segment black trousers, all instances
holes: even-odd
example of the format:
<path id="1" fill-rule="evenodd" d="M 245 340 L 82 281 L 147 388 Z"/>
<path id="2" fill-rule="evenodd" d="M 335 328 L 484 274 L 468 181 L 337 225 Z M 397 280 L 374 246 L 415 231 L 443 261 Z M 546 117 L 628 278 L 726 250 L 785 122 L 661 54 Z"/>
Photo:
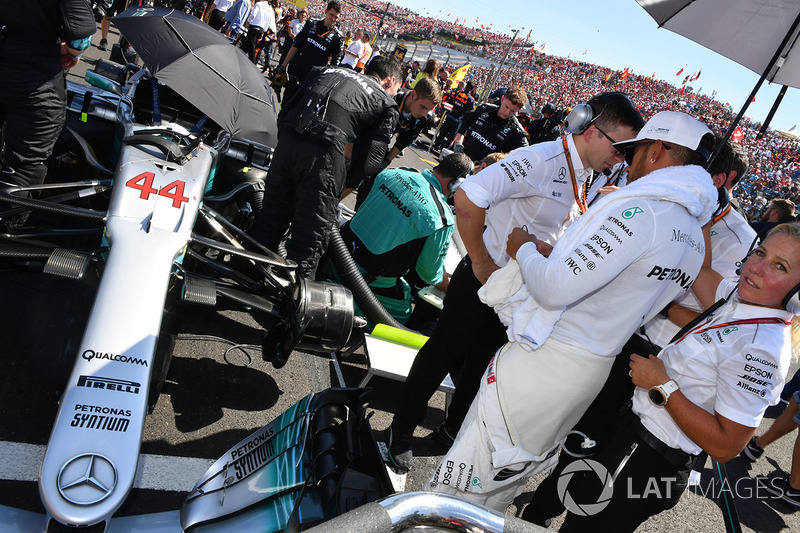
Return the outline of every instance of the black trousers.
<path id="1" fill-rule="evenodd" d="M 291 224 L 291 235 L 286 243 L 287 258 L 298 263 L 298 273 L 301 277 L 313 279 L 321 256 L 327 247 L 330 225 L 335 218 L 344 183 L 345 161 L 343 147 L 323 143 L 311 137 L 298 134 L 288 130 L 281 132 L 265 183 L 263 207 L 257 216 L 254 237 L 273 251 L 277 251 L 279 243 Z"/>
<path id="2" fill-rule="evenodd" d="M 245 40 L 242 46 L 242 50 L 246 53 L 249 59 L 255 64 L 257 64 L 256 49 L 256 45 L 262 37 L 264 33 L 264 29 L 259 26 L 250 25 Z"/>
<path id="3" fill-rule="evenodd" d="M 673 464 L 652 448 L 632 430 L 633 423 L 638 422 L 638 417 L 631 413 L 629 418 L 623 420 L 610 442 L 598 456 L 591 458 L 603 466 L 610 476 L 614 475 L 625 458 L 626 462 L 614 480 L 610 501 L 601 511 L 583 517 L 570 511 L 560 529 L 560 533 L 571 533 L 591 531 L 615 533 L 632 532 L 648 518 L 673 507 L 677 504 L 687 485 L 691 461 L 678 465 Z M 593 471 L 573 472 L 566 490 L 576 503 L 594 503 L 602 499 L 602 486 L 598 475 Z"/>
<path id="4" fill-rule="evenodd" d="M 444 306 L 435 331 L 417 355 L 404 385 L 392 424 L 394 434 L 411 434 L 424 417 L 428 401 L 449 372 L 456 386 L 456 391 L 450 405 L 446 425 L 451 430 L 457 433 L 479 388 L 481 377 L 492 357 L 500 347 L 507 342 L 506 329 L 494 311 L 479 300 L 477 292 L 481 285 L 472 270 L 472 264 L 468 257 L 461 261 L 452 276 L 444 301 Z"/>
<path id="5" fill-rule="evenodd" d="M 608 444 L 616 432 L 623 414 L 629 412 L 630 400 L 635 388 L 629 375 L 629 365 L 631 353 L 636 353 L 643 356 L 660 352 L 659 348 L 638 335 L 633 335 L 623 347 L 622 351 L 617 355 L 605 384 L 586 412 L 572 430 L 584 434 L 597 444 L 590 450 L 581 449 L 580 444 L 583 440 L 579 435 L 568 437 L 566 448 L 577 455 L 585 453 L 595 455 L 601 452 Z M 557 484 L 561 474 L 565 468 L 574 462 L 575 458 L 562 450 L 558 464 L 537 488 L 530 503 L 523 511 L 522 519 L 543 526 L 546 520 L 560 515 L 565 509 L 557 490 Z"/>
<path id="6" fill-rule="evenodd" d="M 51 154 L 66 119 L 66 94 L 65 73 L 60 66 L 57 46 L 52 48 L 38 47 L 6 40 L 0 44 L 0 117 L 0 129 L 4 130 L 4 145 L 2 155 L 2 169 L 0 181 L 24 186 L 40 184 L 44 181 L 47 171 L 45 163 Z"/>
<path id="7" fill-rule="evenodd" d="M 218 9 L 214 9 L 211 13 L 208 20 L 208 25 L 212 28 L 218 31 L 221 29 L 225 22 L 225 14 L 227 13 Z"/>
<path id="8" fill-rule="evenodd" d="M 459 124 L 459 119 L 452 117 L 449 114 L 445 119 L 434 142 L 434 146 L 438 148 L 449 148 L 449 145 L 453 138 Z"/>

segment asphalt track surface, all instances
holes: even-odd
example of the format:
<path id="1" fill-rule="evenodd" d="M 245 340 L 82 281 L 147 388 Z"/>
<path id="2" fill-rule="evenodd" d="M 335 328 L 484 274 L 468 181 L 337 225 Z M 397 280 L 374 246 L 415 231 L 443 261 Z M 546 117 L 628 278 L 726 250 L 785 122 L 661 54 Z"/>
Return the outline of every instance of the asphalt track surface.
<path id="1" fill-rule="evenodd" d="M 143 472 L 117 517 L 177 509 L 205 469 L 239 440 L 263 426 L 308 393 L 344 383 L 354 387 L 366 373 L 365 358 L 360 350 L 343 362 L 340 375 L 328 356 L 295 352 L 280 371 L 263 361 L 257 348 L 225 352 L 231 344 L 208 337 L 215 336 L 241 345 L 259 345 L 264 332 L 248 314 L 233 307 L 214 310 L 188 308 L 180 329 L 168 378 L 152 414 L 147 417 L 141 449 Z M 71 361 L 62 355 L 71 335 L 79 334 L 92 296 L 68 282 L 36 273 L 0 271 L 0 291 L 5 305 L 0 308 L 0 488 L 0 504 L 43 513 L 35 480 Z M 729 490 L 734 494 L 743 531 L 771 532 L 800 531 L 800 514 L 786 503 L 771 498 L 756 486 L 756 476 L 773 477 L 790 470 L 793 434 L 772 445 L 761 460 L 751 466 L 738 457 L 726 464 L 730 478 Z M 719 488 L 707 463 L 699 490 L 686 492 L 676 507 L 648 521 L 638 530 L 648 532 L 725 531 L 721 506 L 708 494 Z M 419 490 L 432 472 L 444 450 L 432 439 L 431 431 L 444 417 L 444 394 L 436 393 L 430 402 L 427 417 L 416 433 L 414 467 L 406 479 L 405 490 Z M 380 440 L 396 407 L 400 384 L 377 376 L 370 383 L 374 390 L 371 424 Z M 433 159 L 417 146 L 408 148 L 397 165 L 430 168 Z M 109 56 L 97 48 L 100 38 L 99 28 L 92 47 L 69 78 L 77 82 L 96 59 Z M 535 477 L 508 512 L 519 514 L 542 477 Z M 758 433 L 763 432 L 772 420 L 765 419 Z M 555 529 L 561 520 L 557 518 L 551 527 Z M 116 41 L 114 28 L 109 41 Z"/>

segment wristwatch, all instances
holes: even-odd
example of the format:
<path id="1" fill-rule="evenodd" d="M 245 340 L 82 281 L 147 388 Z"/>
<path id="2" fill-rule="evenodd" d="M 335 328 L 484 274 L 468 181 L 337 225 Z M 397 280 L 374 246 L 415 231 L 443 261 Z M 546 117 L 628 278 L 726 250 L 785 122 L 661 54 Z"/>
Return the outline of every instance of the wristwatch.
<path id="1" fill-rule="evenodd" d="M 669 380 L 668 382 L 654 387 L 649 390 L 649 398 L 655 405 L 662 406 L 666 405 L 670 396 L 680 388 L 678 384 L 675 380 Z"/>

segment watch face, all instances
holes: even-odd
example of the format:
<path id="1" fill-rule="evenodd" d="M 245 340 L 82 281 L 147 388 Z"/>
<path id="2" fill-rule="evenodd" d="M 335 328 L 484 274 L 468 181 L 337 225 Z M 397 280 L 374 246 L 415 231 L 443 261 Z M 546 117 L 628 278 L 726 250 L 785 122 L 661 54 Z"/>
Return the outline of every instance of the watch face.
<path id="1" fill-rule="evenodd" d="M 665 404 L 665 399 L 663 393 L 658 388 L 654 388 L 649 390 L 649 396 L 652 402 L 657 405 L 661 406 Z"/>

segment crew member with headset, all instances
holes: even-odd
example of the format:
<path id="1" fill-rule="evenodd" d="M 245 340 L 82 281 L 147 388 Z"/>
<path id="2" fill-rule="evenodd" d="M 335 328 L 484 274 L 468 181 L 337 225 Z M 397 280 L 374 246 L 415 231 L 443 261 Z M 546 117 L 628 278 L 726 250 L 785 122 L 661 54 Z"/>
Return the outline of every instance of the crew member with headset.
<path id="1" fill-rule="evenodd" d="M 569 223 L 585 209 L 585 184 L 592 171 L 601 171 L 621 161 L 623 156 L 612 146 L 612 139 L 632 138 L 643 124 L 643 118 L 623 93 L 603 93 L 594 97 L 586 104 L 577 107 L 570 121 L 571 133 L 558 140 L 515 150 L 503 160 L 468 178 L 455 196 L 458 229 L 468 254 L 453 273 L 436 330 L 417 355 L 404 386 L 391 427 L 390 460 L 399 470 L 409 469 L 412 456 L 411 445 L 414 428 L 422 421 L 429 399 L 449 372 L 456 382 L 456 391 L 448 411 L 448 418 L 436 431 L 446 442 L 455 436 L 478 389 L 480 378 L 490 358 L 507 340 L 506 329 L 493 309 L 480 301 L 477 292 L 492 272 L 507 263 L 506 238 L 513 228 L 524 226 L 548 243 L 554 243 Z"/>
<path id="2" fill-rule="evenodd" d="M 627 342 L 620 353 L 616 356 L 611 370 L 601 391 L 573 430 L 574 434 L 590 440 L 593 445 L 587 448 L 585 439 L 579 446 L 572 446 L 578 455 L 593 455 L 599 453 L 613 435 L 619 421 L 619 414 L 634 392 L 634 386 L 629 375 L 630 354 L 650 351 L 656 353 L 669 343 L 682 327 L 696 317 L 704 308 L 692 292 L 686 292 L 663 308 L 661 312 L 646 323 Z M 726 143 L 720 148 L 720 153 L 709 168 L 714 184 L 718 189 L 718 205 L 711 222 L 710 240 L 712 255 L 712 268 L 726 279 L 736 282 L 743 259 L 754 245 L 755 233 L 736 211 L 731 209 L 730 200 L 723 184 L 729 173 L 736 167 L 734 150 L 730 143 Z M 574 459 L 574 454 L 561 454 L 558 465 L 538 487 L 531 502 L 521 516 L 526 520 L 541 525 L 563 512 L 564 507 L 557 493 L 557 484 L 560 474 Z"/>
<path id="3" fill-rule="evenodd" d="M 84 0 L 41 0 L 18 2 L 0 2 L 0 88 L 0 127 L 4 127 L 4 142 L 0 175 L 0 184 L 25 186 L 42 184 L 47 171 L 45 164 L 66 120 L 66 70 L 77 64 L 84 50 L 90 46 L 96 27 L 91 5 Z"/>
<path id="4" fill-rule="evenodd" d="M 474 110 L 465 114 L 462 118 L 456 134 L 453 146 L 453 151 L 466 153 L 473 161 L 480 161 L 487 155 L 494 152 L 509 152 L 519 147 L 529 145 L 527 134 L 515 116 L 527 101 L 527 95 L 523 88 L 515 85 L 509 88 L 502 97 L 499 105 L 486 103 L 479 106 Z"/>
<path id="5" fill-rule="evenodd" d="M 611 531 L 632 532 L 648 518 L 676 505 L 685 490 L 693 458 L 704 451 L 721 464 L 734 458 L 745 446 L 758 427 L 768 406 L 777 404 L 791 361 L 792 344 L 791 325 L 793 317 L 800 312 L 800 224 L 789 223 L 777 226 L 744 262 L 738 284 L 725 279 L 711 268 L 711 246 L 708 227 L 705 231 L 706 261 L 691 288 L 707 310 L 678 333 L 677 338 L 656 355 L 652 353 L 633 354 L 630 358 L 630 375 L 636 388 L 632 400 L 632 412 L 625 416 L 609 443 L 593 460 L 614 474 L 614 485 L 627 489 L 609 491 L 607 504 L 589 517 L 569 513 L 560 531 L 581 532 L 603 528 Z M 571 496 L 578 501 L 590 494 L 597 495 L 598 486 L 588 477 L 574 476 L 569 488 Z M 780 480 L 769 492 L 787 490 Z"/>
<path id="6" fill-rule="evenodd" d="M 444 263 L 453 231 L 454 217 L 446 201 L 474 168 L 470 159 L 463 154 L 451 154 L 431 170 L 420 171 L 406 168 L 389 168 L 377 175 L 374 186 L 352 219 L 341 228 L 342 239 L 377 297 L 388 311 L 400 322 L 405 323 L 411 315 L 412 303 L 410 287 L 404 276 L 413 271 L 425 284 L 446 286 Z"/>

